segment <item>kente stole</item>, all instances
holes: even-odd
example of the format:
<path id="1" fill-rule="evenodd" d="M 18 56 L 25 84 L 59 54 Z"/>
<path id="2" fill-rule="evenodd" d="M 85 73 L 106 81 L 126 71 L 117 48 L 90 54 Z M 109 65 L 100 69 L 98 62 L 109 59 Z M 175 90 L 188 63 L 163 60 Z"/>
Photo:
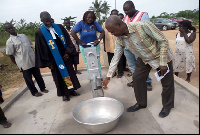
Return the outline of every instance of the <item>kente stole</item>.
<path id="1" fill-rule="evenodd" d="M 40 28 L 46 40 L 48 45 L 55 60 L 59 70 L 63 78 L 66 85 L 67 85 L 68 89 L 73 88 L 73 84 L 72 83 L 68 72 L 66 67 L 65 66 L 64 62 L 60 54 L 57 46 L 52 36 L 45 26 L 44 23 Z M 65 49 L 67 45 L 66 40 L 63 33 L 62 32 L 60 28 L 57 24 L 53 23 L 52 22 L 52 26 L 53 26 L 55 30 L 58 35 L 58 36 L 62 42 L 62 43 L 64 46 Z"/>

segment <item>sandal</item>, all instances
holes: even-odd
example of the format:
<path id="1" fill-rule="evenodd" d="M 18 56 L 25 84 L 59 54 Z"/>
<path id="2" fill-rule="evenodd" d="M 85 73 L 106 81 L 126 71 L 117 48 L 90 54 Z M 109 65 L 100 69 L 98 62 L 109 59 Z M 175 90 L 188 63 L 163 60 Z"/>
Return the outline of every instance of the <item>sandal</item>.
<path id="1" fill-rule="evenodd" d="M 124 72 L 125 71 L 129 72 L 130 70 L 128 68 L 124 68 Z"/>
<path id="2" fill-rule="evenodd" d="M 190 83 L 190 80 L 186 79 L 185 81 L 189 83 Z"/>
<path id="3" fill-rule="evenodd" d="M 11 127 L 12 124 L 10 122 L 6 121 L 4 121 L 0 122 L 0 123 L 4 128 L 8 128 Z"/>
<path id="4" fill-rule="evenodd" d="M 129 77 L 133 76 L 132 75 L 132 73 L 130 72 L 126 75 Z"/>
<path id="5" fill-rule="evenodd" d="M 77 71 L 76 70 L 76 74 L 83 74 L 81 72 Z"/>

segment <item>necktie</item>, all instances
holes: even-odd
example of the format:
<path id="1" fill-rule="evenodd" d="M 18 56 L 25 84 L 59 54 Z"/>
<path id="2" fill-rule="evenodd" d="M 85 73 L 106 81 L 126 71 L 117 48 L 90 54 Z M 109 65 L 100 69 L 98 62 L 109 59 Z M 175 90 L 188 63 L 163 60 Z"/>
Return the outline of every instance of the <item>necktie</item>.
<path id="1" fill-rule="evenodd" d="M 55 39 L 56 39 L 55 33 L 56 34 L 58 35 L 55 31 L 53 27 L 50 27 L 49 29 L 51 34 L 54 40 Z"/>

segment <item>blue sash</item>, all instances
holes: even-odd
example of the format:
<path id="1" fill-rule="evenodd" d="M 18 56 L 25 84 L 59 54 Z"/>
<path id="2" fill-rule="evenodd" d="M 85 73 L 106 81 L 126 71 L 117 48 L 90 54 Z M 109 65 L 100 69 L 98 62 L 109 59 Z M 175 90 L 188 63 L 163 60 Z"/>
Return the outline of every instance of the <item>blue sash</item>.
<path id="1" fill-rule="evenodd" d="M 64 80 L 64 81 L 68 88 L 72 88 L 70 86 L 74 87 L 73 86 L 71 80 L 62 58 L 60 54 L 56 44 L 50 33 L 47 29 L 44 24 L 40 27 L 40 28 L 47 42 L 53 56 L 55 60 L 59 70 Z M 62 42 L 64 46 L 65 49 L 67 45 L 66 43 L 66 40 L 63 33 L 62 32 L 60 28 L 57 24 L 53 23 L 52 24 L 52 25 L 54 28 L 59 37 Z"/>

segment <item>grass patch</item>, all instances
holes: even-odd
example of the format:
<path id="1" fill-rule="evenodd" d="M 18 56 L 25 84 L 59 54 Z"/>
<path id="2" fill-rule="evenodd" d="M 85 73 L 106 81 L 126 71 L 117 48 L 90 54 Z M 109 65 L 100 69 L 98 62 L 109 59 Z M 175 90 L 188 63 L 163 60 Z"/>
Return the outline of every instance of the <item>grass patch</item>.
<path id="1" fill-rule="evenodd" d="M 10 60 L 9 56 L 5 55 L 5 51 L 4 54 L 3 52 L 4 56 L 0 57 L 0 64 L 4 66 L 1 66 L 0 71 L 0 84 L 3 86 L 2 91 L 2 92 L 7 90 L 6 89 L 12 88 L 16 86 L 22 84 L 20 83 L 24 82 L 23 76 L 19 69 L 18 69 L 17 65 L 16 65 Z"/>

